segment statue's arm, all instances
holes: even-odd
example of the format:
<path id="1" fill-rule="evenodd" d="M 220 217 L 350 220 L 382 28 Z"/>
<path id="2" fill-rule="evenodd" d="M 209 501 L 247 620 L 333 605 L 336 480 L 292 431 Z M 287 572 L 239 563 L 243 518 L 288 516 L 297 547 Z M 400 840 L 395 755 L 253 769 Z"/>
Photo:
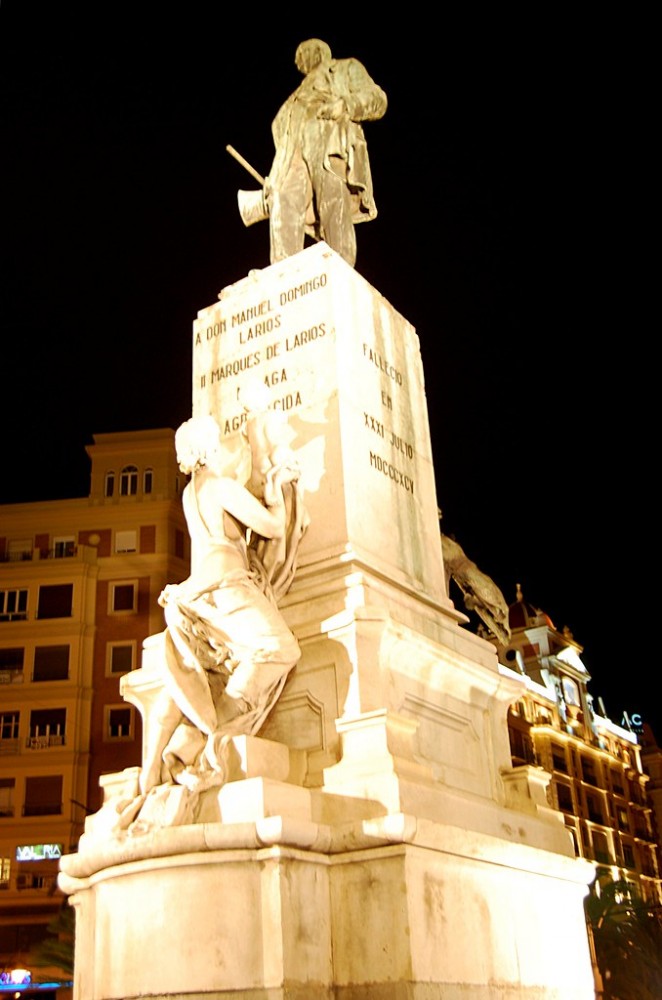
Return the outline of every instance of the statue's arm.
<path id="1" fill-rule="evenodd" d="M 282 495 L 279 491 L 274 497 L 274 502 L 267 508 L 252 494 L 235 480 L 228 478 L 222 478 L 216 483 L 215 498 L 219 507 L 226 511 L 248 528 L 266 538 L 280 538 L 285 530 L 285 509 Z"/>
<path id="2" fill-rule="evenodd" d="M 385 93 L 371 78 L 364 67 L 358 60 L 350 59 L 346 68 L 348 85 L 343 96 L 349 118 L 356 122 L 380 119 L 385 113 L 387 109 L 387 98 Z"/>

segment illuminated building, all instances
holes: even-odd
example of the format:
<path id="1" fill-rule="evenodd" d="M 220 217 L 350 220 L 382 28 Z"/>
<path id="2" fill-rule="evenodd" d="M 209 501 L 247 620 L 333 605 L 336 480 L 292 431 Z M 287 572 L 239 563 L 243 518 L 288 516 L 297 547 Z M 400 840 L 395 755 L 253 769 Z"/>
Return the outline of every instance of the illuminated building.
<path id="1" fill-rule="evenodd" d="M 0 971 L 7 971 L 26 962 L 29 948 L 43 936 L 45 926 L 64 900 L 56 886 L 59 854 L 75 851 L 86 814 L 100 807 L 99 775 L 141 764 L 141 729 L 139 713 L 119 696 L 119 676 L 139 666 L 142 640 L 163 628 L 163 613 L 157 598 L 165 585 L 183 579 L 188 573 L 188 540 L 180 499 L 180 475 L 176 463 L 173 430 L 162 429 L 97 435 L 87 451 L 92 463 L 90 497 L 6 505 L 0 510 Z"/>
<path id="2" fill-rule="evenodd" d="M 642 768 L 641 747 L 635 734 L 597 712 L 587 686 L 591 679 L 580 657 L 582 649 L 567 629 L 560 633 L 546 614 L 526 602 L 518 585 L 517 600 L 509 609 L 511 636 L 508 648 L 498 647 L 503 671 L 522 674 L 527 685 L 520 699 L 509 710 L 508 720 L 513 766 L 540 766 L 552 775 L 549 787 L 550 804 L 562 812 L 577 855 L 596 862 L 598 878 L 623 879 L 637 887 L 638 895 L 654 907 L 662 905 L 659 849 L 652 805 L 648 792 L 649 777 Z"/>
<path id="3" fill-rule="evenodd" d="M 658 844 L 660 844 L 660 833 L 662 829 L 662 749 L 658 744 L 652 729 L 648 724 L 642 722 L 638 736 L 641 747 L 641 756 L 643 768 L 650 778 L 647 788 L 648 798 L 653 808 L 653 817 L 657 833 Z"/>

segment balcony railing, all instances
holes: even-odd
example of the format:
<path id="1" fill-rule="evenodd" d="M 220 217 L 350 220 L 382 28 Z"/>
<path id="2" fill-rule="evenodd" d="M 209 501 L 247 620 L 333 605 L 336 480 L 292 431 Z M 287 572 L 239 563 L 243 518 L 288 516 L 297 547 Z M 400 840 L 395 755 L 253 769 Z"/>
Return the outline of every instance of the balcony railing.
<path id="1" fill-rule="evenodd" d="M 47 875 L 28 873 L 30 874 L 19 874 L 16 878 L 16 888 L 19 891 L 32 890 L 44 891 L 48 892 L 56 885 L 57 875 Z"/>
<path id="2" fill-rule="evenodd" d="M 608 852 L 600 850 L 594 850 L 594 860 L 599 863 L 605 865 L 609 865 L 613 864 L 613 860 Z"/>
<path id="3" fill-rule="evenodd" d="M 35 549 L 28 551 L 0 553 L 0 563 L 27 562 L 38 560 L 68 558 L 75 558 L 78 554 L 78 546 L 73 543 L 63 546 L 59 546 L 46 550 Z"/>
<path id="4" fill-rule="evenodd" d="M 0 755 L 12 755 L 20 753 L 20 738 L 16 738 L 0 739 Z"/>
<path id="5" fill-rule="evenodd" d="M 29 736 L 26 740 L 26 748 L 33 750 L 47 749 L 51 747 L 60 747 L 65 745 L 65 738 L 64 734 L 45 734 L 41 735 Z"/>
<path id="6" fill-rule="evenodd" d="M 16 683 L 22 683 L 24 680 L 24 672 L 22 668 L 11 668 L 9 669 L 4 669 L 0 670 L 0 685 Z"/>
<path id="7" fill-rule="evenodd" d="M 62 804 L 39 804 L 35 803 L 33 804 L 24 804 L 22 814 L 25 817 L 43 816 L 52 815 L 62 815 Z"/>

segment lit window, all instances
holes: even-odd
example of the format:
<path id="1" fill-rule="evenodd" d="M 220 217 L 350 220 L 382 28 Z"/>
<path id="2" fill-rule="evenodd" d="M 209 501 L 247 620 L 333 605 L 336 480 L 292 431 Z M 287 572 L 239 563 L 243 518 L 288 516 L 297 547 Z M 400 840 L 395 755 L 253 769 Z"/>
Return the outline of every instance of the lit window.
<path id="1" fill-rule="evenodd" d="M 143 476 L 143 492 L 146 494 L 151 494 L 153 487 L 153 468 L 145 468 Z"/>
<path id="2" fill-rule="evenodd" d="M 611 771 L 611 776 L 612 790 L 614 794 L 622 796 L 624 795 L 624 779 L 622 773 L 613 768 Z"/>
<path id="3" fill-rule="evenodd" d="M 68 679 L 69 673 L 69 661 L 70 647 L 66 645 L 58 645 L 56 646 L 39 646 L 35 648 L 32 680 L 36 682 L 62 680 Z"/>
<path id="4" fill-rule="evenodd" d="M 110 705 L 105 707 L 105 739 L 114 741 L 125 740 L 131 740 L 134 736 L 134 708 L 126 706 L 114 706 Z"/>
<path id="5" fill-rule="evenodd" d="M 564 773 L 568 773 L 568 767 L 564 748 L 556 744 L 552 743 L 552 759 L 553 769 Z"/>
<path id="6" fill-rule="evenodd" d="M 134 530 L 127 530 L 125 531 L 117 531 L 115 535 L 115 549 L 116 553 L 128 553 L 137 551 L 137 532 Z"/>
<path id="7" fill-rule="evenodd" d="M 582 757 L 581 761 L 583 780 L 587 783 L 599 788 L 599 785 L 594 762 L 588 758 Z"/>
<path id="8" fill-rule="evenodd" d="M 21 539 L 17 540 L 9 540 L 7 544 L 7 561 L 11 562 L 20 561 L 30 561 L 32 557 L 33 544 L 31 539 Z"/>
<path id="9" fill-rule="evenodd" d="M 61 537 L 59 538 L 55 538 L 53 544 L 53 558 L 64 558 L 74 556 L 76 550 L 75 537 Z"/>
<path id="10" fill-rule="evenodd" d="M 19 733 L 19 722 L 20 714 L 17 710 L 8 712 L 0 713 L 0 741 L 6 746 L 0 746 L 0 753 L 10 752 L 6 745 L 7 741 L 17 741 Z"/>
<path id="11" fill-rule="evenodd" d="M 39 594 L 37 614 L 37 619 L 45 619 L 64 618 L 72 616 L 73 594 L 73 584 L 44 585 L 39 588 Z"/>
<path id="12" fill-rule="evenodd" d="M 115 481 L 115 472 L 111 470 L 106 473 L 105 478 L 104 495 L 107 497 L 111 497 L 114 495 Z"/>
<path id="13" fill-rule="evenodd" d="M 595 795 L 587 792 L 586 797 L 586 806 L 589 820 L 595 823 L 604 824 L 604 818 L 602 812 L 601 800 Z"/>
<path id="14" fill-rule="evenodd" d="M 136 605 L 137 587 L 135 583 L 112 583 L 110 587 L 110 610 L 114 613 L 131 613 L 136 611 Z"/>
<path id="15" fill-rule="evenodd" d="M 25 798 L 23 812 L 24 816 L 60 815 L 62 811 L 62 795 L 63 779 L 61 775 L 49 775 L 47 776 L 28 776 L 25 780 Z"/>
<path id="16" fill-rule="evenodd" d="M 7 888 L 10 879 L 11 869 L 11 859 L 0 857 L 0 888 Z M 2 815 L 1 811 L 0 815 Z"/>
<path id="17" fill-rule="evenodd" d="M 611 856 L 610 845 L 606 835 L 598 831 L 593 831 L 593 859 L 602 864 L 610 864 L 614 861 Z"/>
<path id="18" fill-rule="evenodd" d="M 111 675 L 117 675 L 127 673 L 134 669 L 135 649 L 135 642 L 130 642 L 126 643 L 108 643 L 107 650 L 107 673 Z"/>
<path id="19" fill-rule="evenodd" d="M 12 647 L 10 648 L 0 648 L 0 685 L 23 681 L 24 649 L 21 647 Z"/>
<path id="20" fill-rule="evenodd" d="M 138 470 L 136 466 L 131 465 L 123 468 L 120 475 L 120 496 L 133 496 L 137 494 L 138 484 Z"/>
<path id="21" fill-rule="evenodd" d="M 0 818 L 5 817 L 14 817 L 14 802 L 15 778 L 0 777 Z"/>
<path id="22" fill-rule="evenodd" d="M 559 781 L 556 785 L 557 794 L 559 809 L 565 812 L 573 813 L 574 810 L 571 787 Z"/>
<path id="23" fill-rule="evenodd" d="M 578 706 L 580 705 L 579 692 L 578 686 L 571 678 L 563 677 L 562 680 L 563 696 L 567 704 Z"/>
<path id="24" fill-rule="evenodd" d="M 46 749 L 50 747 L 64 746 L 65 742 L 66 711 L 63 707 L 55 709 L 33 709 L 30 714 L 30 732 L 28 740 L 29 749 Z"/>
<path id="25" fill-rule="evenodd" d="M 0 590 L 0 621 L 27 620 L 28 589 L 13 589 L 11 590 Z"/>

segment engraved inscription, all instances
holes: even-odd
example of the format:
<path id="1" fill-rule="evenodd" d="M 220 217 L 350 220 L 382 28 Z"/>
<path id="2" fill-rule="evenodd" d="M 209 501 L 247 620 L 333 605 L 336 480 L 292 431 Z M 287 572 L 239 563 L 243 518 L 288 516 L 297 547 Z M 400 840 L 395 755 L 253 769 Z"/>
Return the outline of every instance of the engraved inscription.
<path id="1" fill-rule="evenodd" d="M 413 479 L 404 473 L 394 465 L 372 451 L 370 451 L 370 466 L 390 479 L 397 485 L 403 488 L 409 493 L 414 494 L 414 483 Z"/>
<path id="2" fill-rule="evenodd" d="M 382 357 L 381 354 L 364 342 L 362 346 L 364 357 L 395 382 L 399 386 L 403 386 L 403 377 L 400 371 L 393 365 Z"/>

